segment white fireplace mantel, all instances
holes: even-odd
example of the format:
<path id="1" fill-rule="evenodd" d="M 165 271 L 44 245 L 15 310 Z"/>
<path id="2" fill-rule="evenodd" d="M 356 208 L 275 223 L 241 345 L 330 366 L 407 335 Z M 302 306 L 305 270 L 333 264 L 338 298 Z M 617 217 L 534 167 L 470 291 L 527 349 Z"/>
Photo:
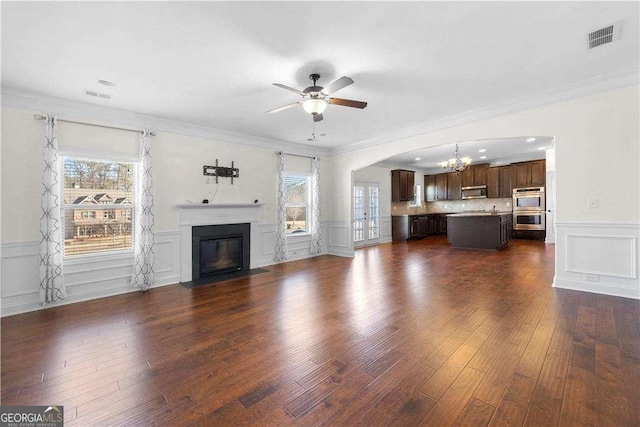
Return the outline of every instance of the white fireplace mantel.
<path id="1" fill-rule="evenodd" d="M 254 268 L 255 261 L 259 254 L 256 239 L 258 221 L 262 204 L 258 203 L 246 204 L 239 203 L 217 204 L 209 204 L 196 203 L 192 204 L 176 204 L 180 212 L 180 252 L 181 282 L 188 282 L 192 280 L 192 227 L 197 226 L 232 224 L 250 223 L 252 237 L 250 246 L 251 258 L 250 268 Z"/>

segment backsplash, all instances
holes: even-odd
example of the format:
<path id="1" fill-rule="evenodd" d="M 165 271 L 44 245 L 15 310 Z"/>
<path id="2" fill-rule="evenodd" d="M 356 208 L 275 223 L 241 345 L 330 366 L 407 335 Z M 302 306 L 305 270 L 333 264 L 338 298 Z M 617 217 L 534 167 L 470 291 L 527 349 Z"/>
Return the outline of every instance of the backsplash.
<path id="1" fill-rule="evenodd" d="M 433 213 L 456 213 L 468 211 L 491 211 L 495 205 L 497 211 L 505 211 L 512 212 L 512 198 L 492 198 L 490 199 L 479 199 L 457 200 L 430 202 L 424 202 L 419 206 L 409 206 L 409 202 L 391 202 L 391 215 L 409 215 Z"/>
<path id="2" fill-rule="evenodd" d="M 446 213 L 472 211 L 480 211 L 478 210 L 491 211 L 495 205 L 497 211 L 507 211 L 512 212 L 512 198 L 491 198 L 489 199 L 480 199 L 458 200 L 446 201 L 428 202 L 427 205 L 428 213 Z"/>

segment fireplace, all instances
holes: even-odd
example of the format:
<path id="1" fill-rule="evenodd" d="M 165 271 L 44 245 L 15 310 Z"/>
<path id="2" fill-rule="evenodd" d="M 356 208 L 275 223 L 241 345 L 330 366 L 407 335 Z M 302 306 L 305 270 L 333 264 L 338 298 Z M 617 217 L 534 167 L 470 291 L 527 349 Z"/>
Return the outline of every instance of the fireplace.
<path id="1" fill-rule="evenodd" d="M 248 271 L 250 267 L 250 223 L 237 224 L 197 226 L 192 227 L 192 281 L 200 281 L 215 276 L 242 271 Z"/>

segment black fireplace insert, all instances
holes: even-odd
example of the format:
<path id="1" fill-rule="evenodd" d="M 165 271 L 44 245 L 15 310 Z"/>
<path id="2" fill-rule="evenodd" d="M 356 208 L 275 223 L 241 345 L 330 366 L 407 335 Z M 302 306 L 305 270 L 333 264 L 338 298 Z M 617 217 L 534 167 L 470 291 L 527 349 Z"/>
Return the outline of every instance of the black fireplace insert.
<path id="1" fill-rule="evenodd" d="M 192 281 L 199 281 L 210 277 L 243 271 L 248 271 L 250 267 L 250 224 L 236 224 L 201 226 L 192 227 Z"/>

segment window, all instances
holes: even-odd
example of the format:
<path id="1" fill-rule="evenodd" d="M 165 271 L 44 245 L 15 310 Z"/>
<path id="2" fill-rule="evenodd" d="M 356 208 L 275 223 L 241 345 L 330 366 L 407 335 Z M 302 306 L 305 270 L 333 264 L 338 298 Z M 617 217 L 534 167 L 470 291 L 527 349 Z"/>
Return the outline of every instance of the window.
<path id="1" fill-rule="evenodd" d="M 63 157 L 62 167 L 63 183 L 64 245 L 64 256 L 100 253 L 117 250 L 132 250 L 132 214 L 134 207 L 132 203 L 134 191 L 134 163 L 69 157 Z"/>
<path id="2" fill-rule="evenodd" d="M 420 186 L 419 184 L 414 186 L 414 192 L 413 199 L 409 204 L 409 206 L 413 206 L 413 207 L 417 206 L 421 206 L 421 184 Z"/>
<path id="3" fill-rule="evenodd" d="M 310 229 L 310 176 L 286 176 L 285 180 L 286 194 L 286 234 L 310 233 Z"/>

